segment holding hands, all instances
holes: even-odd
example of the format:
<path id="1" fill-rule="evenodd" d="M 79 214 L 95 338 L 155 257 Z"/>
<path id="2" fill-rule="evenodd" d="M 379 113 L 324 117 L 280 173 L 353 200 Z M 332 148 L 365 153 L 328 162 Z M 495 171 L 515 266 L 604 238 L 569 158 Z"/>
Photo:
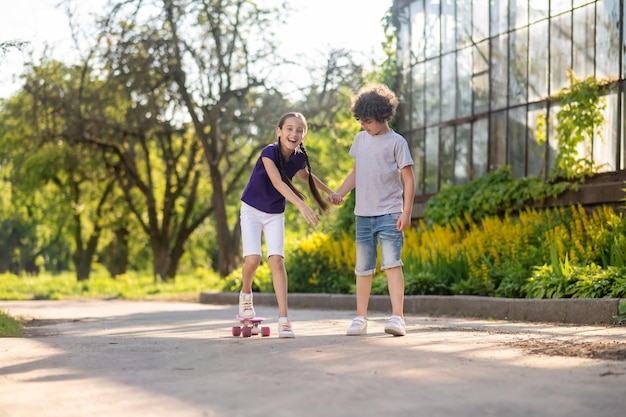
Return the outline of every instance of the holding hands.
<path id="1" fill-rule="evenodd" d="M 327 200 L 333 204 L 336 205 L 342 205 L 344 200 L 343 197 L 338 194 L 334 192 L 333 192 L 329 194 Z"/>

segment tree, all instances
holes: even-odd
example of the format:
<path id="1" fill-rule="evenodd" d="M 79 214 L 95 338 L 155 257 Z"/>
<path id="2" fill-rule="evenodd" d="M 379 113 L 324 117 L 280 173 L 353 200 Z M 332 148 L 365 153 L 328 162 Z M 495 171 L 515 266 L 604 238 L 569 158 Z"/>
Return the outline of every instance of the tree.
<path id="1" fill-rule="evenodd" d="M 270 58 L 274 57 L 274 45 L 271 39 L 271 18 L 279 18 L 278 9 L 262 10 L 254 2 L 246 0 L 164 0 L 148 5 L 139 1 L 116 1 L 101 21 L 100 56 L 109 81 L 124 79 L 129 98 L 135 101 L 136 117 L 142 111 L 172 121 L 181 121 L 178 127 L 194 137 L 195 145 L 200 147 L 206 163 L 210 202 L 204 211 L 183 234 L 188 235 L 198 224 L 198 220 L 211 214 L 215 226 L 218 251 L 217 269 L 224 277 L 234 268 L 238 252 L 238 221 L 232 222 L 234 196 L 238 193 L 261 147 L 273 139 L 273 126 L 285 104 L 279 95 L 261 94 L 264 90 L 263 76 L 271 70 Z M 168 228 L 160 227 L 155 212 L 144 227 L 151 239 L 155 254 L 155 267 L 161 271 L 174 260 L 175 252 L 182 250 L 182 240 L 172 241 Z M 126 193 L 128 197 L 132 186 L 145 194 L 146 184 L 137 181 L 128 166 L 120 176 L 127 176 Z M 116 153 L 119 159 L 118 168 L 130 160 L 120 148 Z M 199 171 L 189 172 L 194 181 L 200 181 Z M 145 142 L 144 151 L 157 149 Z M 272 108 L 264 107 L 266 101 L 272 101 Z M 169 249 L 169 256 L 163 253 L 167 244 Z M 163 210 L 164 220 L 170 211 Z"/>
<path id="2" fill-rule="evenodd" d="M 86 126 L 76 118 L 80 113 L 79 95 L 81 75 L 79 68 L 71 67 L 52 61 L 33 68 L 26 76 L 23 90 L 5 104 L 3 114 L 5 128 L 1 137 L 5 154 L 12 165 L 12 184 L 27 202 L 28 210 L 34 210 L 42 206 L 47 207 L 47 201 L 31 199 L 28 194 L 38 195 L 45 192 L 61 208 L 60 212 L 51 207 L 46 210 L 47 214 L 57 213 L 56 223 L 50 225 L 56 229 L 55 236 L 60 237 L 66 226 L 73 237 L 74 248 L 72 257 L 78 280 L 83 280 L 89 277 L 93 260 L 97 250 L 104 219 L 104 212 L 114 185 L 107 172 L 102 167 L 102 156 L 91 152 L 83 146 L 74 146 L 75 140 Z"/>

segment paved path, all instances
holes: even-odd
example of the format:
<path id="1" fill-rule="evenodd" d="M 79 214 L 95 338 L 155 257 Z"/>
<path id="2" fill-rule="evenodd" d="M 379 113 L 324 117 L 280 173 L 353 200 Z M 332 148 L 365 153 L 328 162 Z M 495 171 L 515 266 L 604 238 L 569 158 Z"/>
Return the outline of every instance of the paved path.
<path id="1" fill-rule="evenodd" d="M 370 316 L 370 334 L 364 338 L 343 336 L 352 316 L 350 311 L 292 309 L 291 316 L 297 338 L 289 340 L 276 338 L 276 309 L 260 306 L 258 314 L 268 316 L 273 335 L 269 337 L 236 338 L 231 335 L 235 305 L 115 301 L 0 301 L 0 309 L 14 316 L 35 318 L 27 328 L 28 337 L 0 339 L 0 416 L 5 417 L 153 417 L 192 416 L 241 417 L 269 416 L 310 417 L 358 416 L 497 417 L 533 416 L 594 417 L 623 416 L 626 408 L 626 326 L 566 326 L 469 319 L 437 318 L 414 315 L 407 316 L 407 337 L 392 337 L 383 333 L 385 315 Z"/>

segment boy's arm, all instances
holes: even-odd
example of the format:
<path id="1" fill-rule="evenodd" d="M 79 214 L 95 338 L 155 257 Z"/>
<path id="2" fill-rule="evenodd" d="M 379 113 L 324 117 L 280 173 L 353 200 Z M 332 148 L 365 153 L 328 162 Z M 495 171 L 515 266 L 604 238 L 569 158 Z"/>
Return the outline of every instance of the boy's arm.
<path id="1" fill-rule="evenodd" d="M 342 198 L 346 196 L 351 190 L 355 188 L 356 174 L 356 166 L 355 166 L 345 179 L 342 184 L 339 188 L 336 193 Z"/>
<path id="2" fill-rule="evenodd" d="M 398 231 L 402 231 L 410 226 L 415 192 L 415 182 L 412 164 L 401 168 L 401 173 L 404 185 L 403 202 L 403 211 L 396 225 Z"/>

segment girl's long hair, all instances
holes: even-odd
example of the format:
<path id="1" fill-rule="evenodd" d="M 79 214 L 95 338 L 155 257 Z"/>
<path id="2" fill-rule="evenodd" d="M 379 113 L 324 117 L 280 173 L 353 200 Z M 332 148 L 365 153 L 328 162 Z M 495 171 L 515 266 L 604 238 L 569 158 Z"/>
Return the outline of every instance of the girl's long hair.
<path id="1" fill-rule="evenodd" d="M 308 182 L 310 191 L 320 208 L 324 211 L 328 210 L 328 205 L 321 196 L 313 178 L 309 157 L 302 142 L 301 141 L 299 147 L 305 158 L 306 166 L 308 174 Z M 278 136 L 278 145 L 277 149 L 278 155 L 278 168 L 282 179 L 288 186 L 300 199 L 305 200 L 306 198 L 303 193 L 298 190 L 286 174 L 284 166 L 285 164 L 284 158 L 282 152 L 282 146 L 280 138 Z M 305 135 L 307 130 L 307 124 L 305 116 L 298 112 L 289 112 L 282 116 L 278 124 L 278 126 L 281 130 L 286 119 L 290 117 L 295 117 L 301 119 L 305 125 Z"/>

